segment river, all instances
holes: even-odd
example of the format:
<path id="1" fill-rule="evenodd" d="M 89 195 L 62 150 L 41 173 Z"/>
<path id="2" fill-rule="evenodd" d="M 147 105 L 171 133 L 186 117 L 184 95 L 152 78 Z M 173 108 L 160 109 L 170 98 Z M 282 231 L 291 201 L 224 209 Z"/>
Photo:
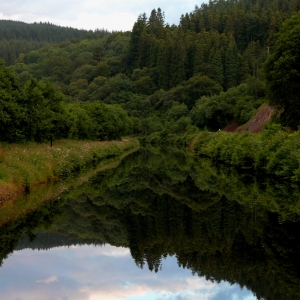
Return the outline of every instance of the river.
<path id="1" fill-rule="evenodd" d="M 271 300 L 300 299 L 300 187 L 245 170 L 241 172 L 222 165 L 216 165 L 206 159 L 194 158 L 189 152 L 182 149 L 143 148 L 127 157 L 115 168 L 102 168 L 88 177 L 83 174 L 62 180 L 54 184 L 36 188 L 31 193 L 0 208 L 0 259 L 2 264 L 0 270 L 0 299 L 42 300 L 63 299 L 91 299 L 118 299 L 135 300 L 139 299 L 184 300 L 200 299 L 207 300 L 249 300 L 262 299 Z"/>

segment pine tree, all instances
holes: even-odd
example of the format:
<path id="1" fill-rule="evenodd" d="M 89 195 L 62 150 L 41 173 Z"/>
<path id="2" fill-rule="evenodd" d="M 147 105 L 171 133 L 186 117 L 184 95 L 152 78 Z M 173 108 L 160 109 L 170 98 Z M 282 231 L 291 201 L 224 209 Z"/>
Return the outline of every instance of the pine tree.
<path id="1" fill-rule="evenodd" d="M 163 13 L 159 7 L 157 10 L 157 12 L 154 8 L 151 12 L 149 19 L 147 23 L 147 31 L 148 33 L 152 33 L 156 35 L 156 37 L 160 38 L 164 38 L 165 35 L 164 22 L 165 19 L 164 12 Z"/>
<path id="2" fill-rule="evenodd" d="M 173 88 L 174 87 L 180 83 L 185 80 L 186 76 L 185 75 L 185 69 L 186 57 L 185 48 L 183 42 L 183 30 L 179 27 L 176 38 L 175 43 L 176 46 L 173 48 L 171 60 L 171 80 L 170 84 Z"/>
<path id="3" fill-rule="evenodd" d="M 147 19 L 146 14 L 144 14 L 139 16 L 133 27 L 130 38 L 128 55 L 127 58 L 127 68 L 130 70 L 136 69 L 138 66 L 139 54 L 139 50 L 140 40 L 143 33 L 145 33 L 146 29 L 146 25 Z"/>
<path id="4" fill-rule="evenodd" d="M 159 87 L 165 89 L 165 90 L 169 89 L 170 85 L 171 72 L 170 71 L 171 57 L 173 46 L 173 42 L 169 39 L 165 41 L 161 40 L 160 42 L 158 54 L 158 59 L 157 66 L 159 74 L 159 79 L 158 81 Z"/>
<path id="5" fill-rule="evenodd" d="M 225 88 L 226 90 L 237 85 L 238 85 L 239 80 L 238 79 L 240 68 L 240 57 L 235 43 L 231 42 L 228 47 L 226 53 L 225 63 L 224 82 Z"/>
<path id="6" fill-rule="evenodd" d="M 223 64 L 220 50 L 215 50 L 211 52 L 209 63 L 210 65 L 210 70 L 211 72 L 209 77 L 210 77 L 216 81 L 218 83 L 223 86 L 224 86 L 224 75 Z"/>

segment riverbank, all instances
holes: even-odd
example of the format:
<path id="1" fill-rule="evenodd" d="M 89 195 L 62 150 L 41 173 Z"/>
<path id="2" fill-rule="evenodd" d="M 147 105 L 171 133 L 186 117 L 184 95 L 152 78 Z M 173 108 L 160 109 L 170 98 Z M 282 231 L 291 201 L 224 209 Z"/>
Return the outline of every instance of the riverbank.
<path id="1" fill-rule="evenodd" d="M 214 161 L 220 162 L 236 168 L 246 168 L 251 169 L 262 174 L 264 173 L 273 176 L 279 177 L 285 180 L 296 182 L 300 182 L 300 131 L 292 132 L 281 130 L 279 125 L 274 124 L 264 129 L 261 133 L 253 134 L 247 132 L 240 134 L 234 133 L 218 132 L 212 135 L 207 132 L 200 132 L 194 139 L 193 144 L 193 150 L 195 155 L 208 157 Z"/>
<path id="2" fill-rule="evenodd" d="M 144 139 L 144 143 L 180 146 L 189 147 L 193 152 L 195 156 L 209 157 L 212 161 L 224 164 L 239 169 L 250 169 L 256 172 L 270 176 L 275 176 L 282 179 L 294 182 L 300 182 L 300 131 L 292 131 L 288 129 L 284 129 L 278 124 L 268 124 L 260 133 L 251 133 L 247 131 L 242 133 L 233 133 L 220 130 L 216 132 L 200 131 L 189 132 L 181 135 L 168 135 L 164 136 L 160 133 L 153 133 Z"/>
<path id="3" fill-rule="evenodd" d="M 89 168 L 104 159 L 120 155 L 125 151 L 139 147 L 139 142 L 135 139 L 125 139 L 121 141 L 83 141 L 63 140 L 55 141 L 52 147 L 47 144 L 43 144 L 29 143 L 25 145 L 13 144 L 0 145 L 0 203 L 14 197 L 27 191 L 34 186 L 40 185 L 49 182 L 54 181 L 60 177 L 69 175 L 72 173 Z"/>

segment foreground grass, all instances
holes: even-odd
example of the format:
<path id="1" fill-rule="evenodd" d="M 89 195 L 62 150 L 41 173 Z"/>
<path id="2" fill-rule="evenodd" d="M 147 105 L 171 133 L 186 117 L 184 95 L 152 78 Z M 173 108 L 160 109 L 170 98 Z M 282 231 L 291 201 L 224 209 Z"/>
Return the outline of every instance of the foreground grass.
<path id="1" fill-rule="evenodd" d="M 35 143 L 24 145 L 11 144 L 9 145 L 0 145 L 0 202 L 8 199 L 33 187 L 33 186 L 52 181 L 61 176 L 68 176 L 69 174 L 83 170 L 97 164 L 103 159 L 117 156 L 127 150 L 138 147 L 138 141 L 133 139 L 128 139 L 121 141 L 107 141 L 103 142 L 93 141 L 76 141 L 64 140 L 56 141 L 51 148 L 48 144 L 35 144 Z"/>

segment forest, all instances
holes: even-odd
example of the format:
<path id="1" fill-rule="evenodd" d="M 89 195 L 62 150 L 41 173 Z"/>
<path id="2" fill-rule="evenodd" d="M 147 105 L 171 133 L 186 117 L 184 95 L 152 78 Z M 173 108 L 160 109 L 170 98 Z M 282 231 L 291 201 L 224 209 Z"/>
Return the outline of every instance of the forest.
<path id="1" fill-rule="evenodd" d="M 282 130 L 297 130 L 299 123 L 299 91 L 297 83 L 299 78 L 299 52 L 297 44 L 300 35 L 300 2 L 296 0 L 216 0 L 198 6 L 191 12 L 183 13 L 177 26 L 165 23 L 164 13 L 161 8 L 153 9 L 149 15 L 143 13 L 139 15 L 130 32 L 109 32 L 105 30 L 86 31 L 62 27 L 47 23 L 31 24 L 0 20 L 0 56 L 3 60 L 0 67 L 1 92 L 0 140 L 4 142 L 44 141 L 52 138 L 89 139 L 115 139 L 127 134 L 148 137 L 148 142 L 167 142 L 175 136 L 180 136 L 180 143 L 189 144 L 201 130 L 214 132 L 235 122 L 239 125 L 245 124 L 266 104 L 276 107 L 276 114 L 270 122 L 275 134 Z"/>
<path id="2" fill-rule="evenodd" d="M 57 26 L 48 22 L 49 23 L 38 23 L 28 24 L 20 21 L 0 20 L 0 57 L 9 65 L 13 64 L 20 54 L 38 49 L 48 44 L 57 44 L 62 42 L 66 42 L 72 39 L 82 39 L 90 35 L 95 35 L 99 37 L 106 35 L 109 31 L 102 29 L 103 30 L 98 29 L 94 31 L 80 30 L 74 28 Z"/>

